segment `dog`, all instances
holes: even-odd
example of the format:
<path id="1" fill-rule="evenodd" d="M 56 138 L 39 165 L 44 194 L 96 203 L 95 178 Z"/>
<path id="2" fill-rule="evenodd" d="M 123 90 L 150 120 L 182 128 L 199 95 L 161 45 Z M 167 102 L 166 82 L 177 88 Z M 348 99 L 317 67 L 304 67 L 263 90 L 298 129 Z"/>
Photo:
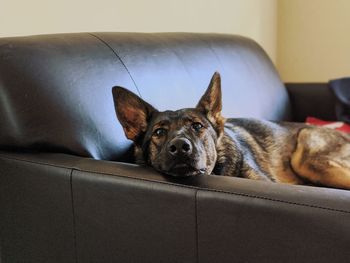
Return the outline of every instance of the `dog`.
<path id="1" fill-rule="evenodd" d="M 136 163 L 149 165 L 162 173 L 177 177 L 182 177 L 204 175 L 215 175 L 232 176 L 281 183 L 317 185 L 322 186 L 346 189 L 350 189 L 350 135 L 335 130 L 298 123 L 284 122 L 274 122 L 249 118 L 237 118 L 225 119 L 221 114 L 222 107 L 221 78 L 219 73 L 215 72 L 206 91 L 195 108 L 187 108 L 174 111 L 159 111 L 136 95 L 123 87 L 113 87 L 112 91 L 117 117 L 124 130 L 126 137 L 134 142 L 134 153 Z"/>

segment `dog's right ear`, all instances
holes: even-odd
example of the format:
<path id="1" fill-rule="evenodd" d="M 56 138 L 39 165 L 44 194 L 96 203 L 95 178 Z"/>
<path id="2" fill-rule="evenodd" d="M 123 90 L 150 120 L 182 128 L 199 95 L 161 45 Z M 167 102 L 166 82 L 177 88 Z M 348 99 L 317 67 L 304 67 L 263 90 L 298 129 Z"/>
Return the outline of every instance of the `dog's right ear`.
<path id="1" fill-rule="evenodd" d="M 120 87 L 113 87 L 112 91 L 117 117 L 121 124 L 124 130 L 126 137 L 131 140 L 136 141 L 140 135 L 146 132 L 147 128 L 148 121 L 152 113 L 157 111 L 155 108 L 143 100 L 135 94 L 124 88 Z"/>

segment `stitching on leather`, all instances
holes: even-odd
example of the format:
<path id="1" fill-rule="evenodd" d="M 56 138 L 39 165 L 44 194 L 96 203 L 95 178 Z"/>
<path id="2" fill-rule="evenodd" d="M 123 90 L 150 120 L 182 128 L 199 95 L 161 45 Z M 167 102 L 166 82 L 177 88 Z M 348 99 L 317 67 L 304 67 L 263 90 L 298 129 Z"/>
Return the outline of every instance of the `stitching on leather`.
<path id="1" fill-rule="evenodd" d="M 75 262 L 78 262 L 77 247 L 76 230 L 76 219 L 74 205 L 73 187 L 72 178 L 73 180 L 73 173 L 74 169 L 71 169 L 70 176 L 70 183 L 71 199 L 72 207 L 73 225 L 73 232 L 74 244 L 75 258 Z"/>
<path id="2" fill-rule="evenodd" d="M 142 98 L 141 94 L 136 83 L 129 70 L 124 62 L 115 50 L 104 40 L 96 35 L 92 33 L 87 33 L 90 35 L 94 37 L 107 46 L 114 54 L 122 64 L 124 68 L 125 68 L 133 83 L 137 91 L 139 96 Z"/>
<path id="3" fill-rule="evenodd" d="M 0 158 L 6 159 L 9 160 L 20 161 L 30 163 L 41 165 L 45 165 L 51 167 L 61 168 L 65 169 L 74 170 L 74 168 L 65 166 L 63 165 L 56 165 L 48 163 L 43 162 L 39 162 L 23 159 L 15 157 L 9 157 L 2 154 L 0 154 Z"/>
<path id="4" fill-rule="evenodd" d="M 221 60 L 217 53 L 211 44 L 205 39 L 204 39 L 203 35 L 194 34 L 196 35 L 194 36 L 198 38 L 197 39 L 203 43 L 206 47 L 210 49 L 212 53 L 217 60 L 219 64 L 222 68 L 224 68 Z"/>
<path id="5" fill-rule="evenodd" d="M 256 195 L 232 191 L 228 191 L 199 187 L 184 185 L 168 182 L 163 182 L 149 179 L 141 178 L 137 178 L 119 174 L 113 174 L 98 170 L 85 170 L 77 168 L 67 167 L 63 165 L 62 166 L 49 164 L 50 163 L 36 162 L 22 159 L 18 158 L 8 157 L 0 154 L 0 158 L 6 159 L 26 162 L 40 165 L 44 165 L 48 166 L 68 169 L 72 169 L 74 173 L 74 171 L 91 173 L 98 173 L 102 175 L 114 176 L 115 177 L 131 179 L 141 181 L 157 183 L 162 184 L 175 186 L 188 189 L 193 189 L 199 191 L 204 191 L 221 193 L 234 195 L 265 200 L 269 201 L 282 203 L 292 205 L 301 206 L 319 209 L 335 212 L 350 214 L 350 211 L 346 210 L 330 208 L 331 207 L 324 207 L 320 206 L 294 202 L 277 199 Z"/>
<path id="6" fill-rule="evenodd" d="M 196 239 L 196 262 L 199 263 L 199 234 L 198 227 L 199 229 L 198 222 L 198 213 L 197 200 L 197 196 L 198 190 L 196 190 L 195 193 L 195 223 L 196 229 L 195 227 Z"/>

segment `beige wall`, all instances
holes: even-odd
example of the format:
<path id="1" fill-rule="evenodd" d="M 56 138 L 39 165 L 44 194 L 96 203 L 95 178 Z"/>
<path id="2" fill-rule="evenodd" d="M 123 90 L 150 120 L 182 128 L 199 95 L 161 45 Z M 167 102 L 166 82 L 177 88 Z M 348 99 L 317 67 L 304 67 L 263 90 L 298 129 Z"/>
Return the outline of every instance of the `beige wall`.
<path id="1" fill-rule="evenodd" d="M 10 36 L 64 32 L 105 31 L 158 32 L 164 31 L 197 32 L 213 32 L 239 34 L 252 38 L 262 45 L 274 61 L 276 60 L 276 38 L 277 0 L 92 0 L 32 0 L 28 1 L 18 0 L 0 0 L 0 37 Z"/>
<path id="2" fill-rule="evenodd" d="M 278 0 L 278 41 L 277 64 L 283 80 L 287 82 L 324 82 L 330 79 L 345 76 L 350 76 L 350 0 Z"/>
<path id="3" fill-rule="evenodd" d="M 262 45 L 277 66 L 284 82 L 323 82 L 333 78 L 350 75 L 350 0 L 175 0 L 62 0 L 58 1 L 50 0 L 0 0 L 0 37 L 23 35 L 69 32 L 102 31 L 157 32 L 212 32 L 238 34 L 252 38 Z"/>

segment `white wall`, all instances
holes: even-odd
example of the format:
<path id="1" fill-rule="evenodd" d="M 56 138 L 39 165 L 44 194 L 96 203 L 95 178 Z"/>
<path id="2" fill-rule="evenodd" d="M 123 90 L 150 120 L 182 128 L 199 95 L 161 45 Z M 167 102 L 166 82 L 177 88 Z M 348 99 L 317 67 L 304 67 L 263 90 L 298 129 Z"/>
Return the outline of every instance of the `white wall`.
<path id="1" fill-rule="evenodd" d="M 276 60 L 277 0 L 93 0 L 27 0 L 0 0 L 0 37 L 11 36 L 65 32 L 108 31 L 153 32 L 212 32 L 238 34 L 252 38 L 262 45 L 274 61 Z"/>

